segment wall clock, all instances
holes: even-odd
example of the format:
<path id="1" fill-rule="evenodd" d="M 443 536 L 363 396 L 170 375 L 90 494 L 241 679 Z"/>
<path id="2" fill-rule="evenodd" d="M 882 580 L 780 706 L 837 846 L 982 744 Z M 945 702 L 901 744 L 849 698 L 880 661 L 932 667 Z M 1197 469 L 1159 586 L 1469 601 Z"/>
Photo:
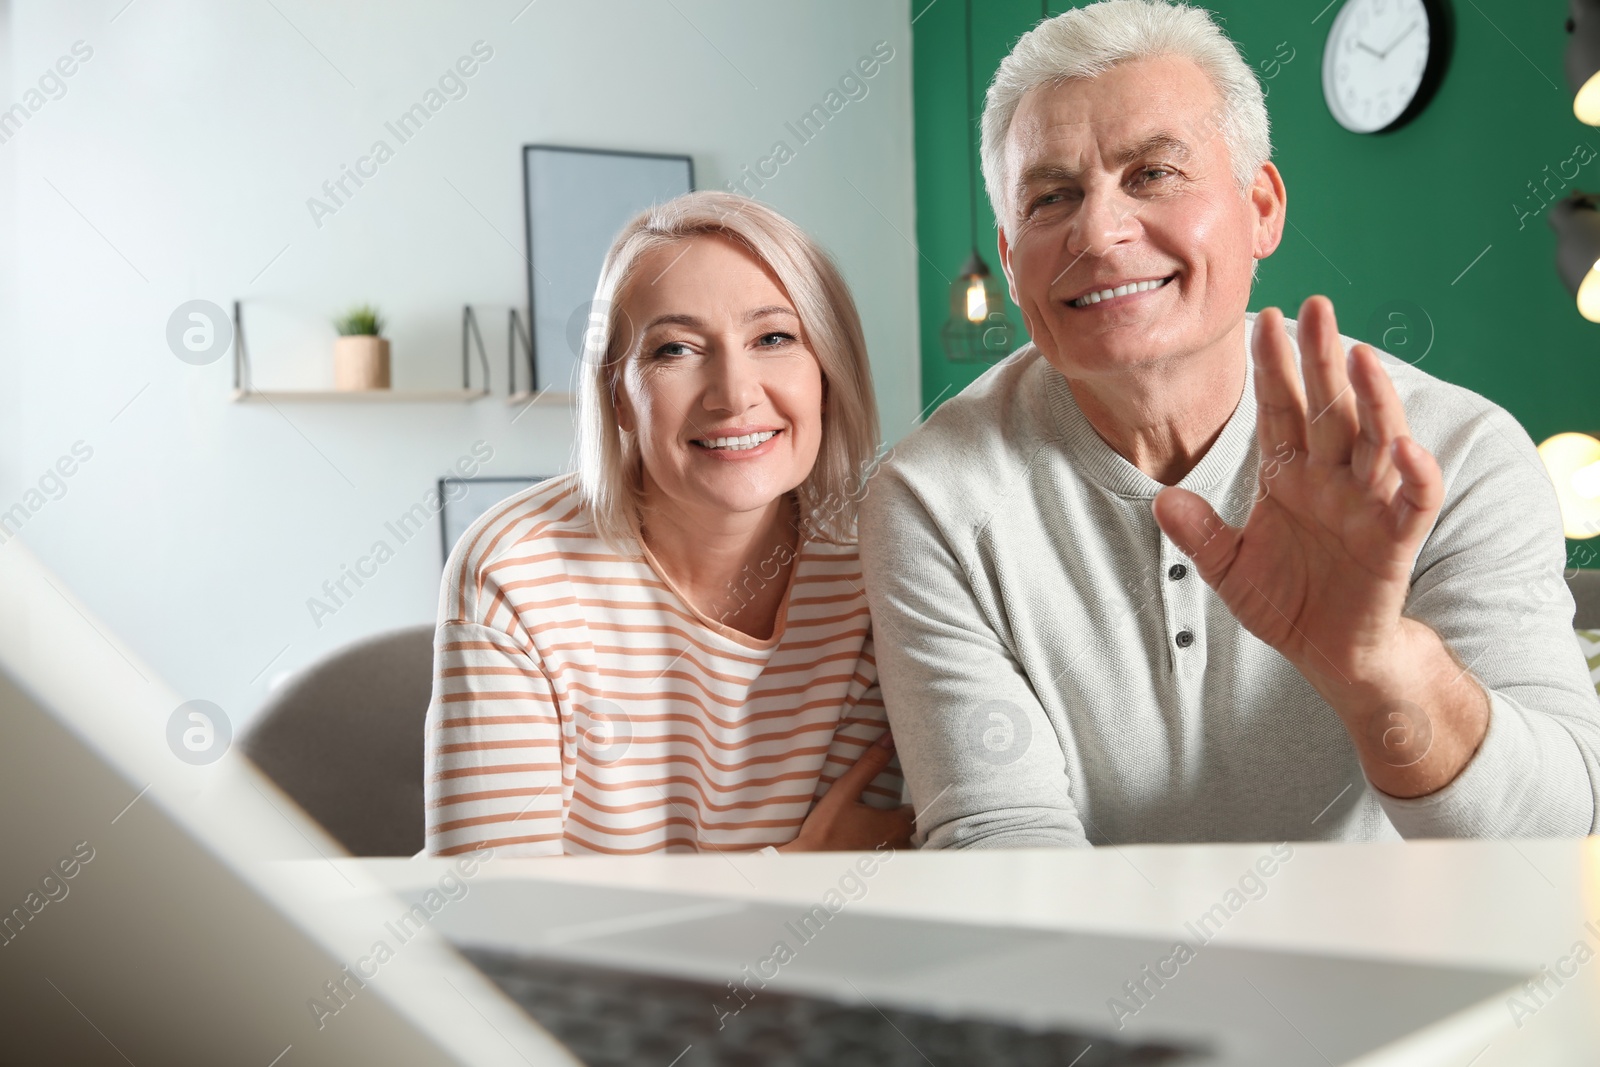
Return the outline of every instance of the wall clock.
<path id="1" fill-rule="evenodd" d="M 1451 23 L 1447 0 L 1346 0 L 1333 21 L 1324 50 L 1322 81 L 1325 101 L 1334 119 L 1347 130 L 1358 133 L 1388 132 L 1403 126 L 1423 110 L 1441 83 L 1451 48 Z"/>

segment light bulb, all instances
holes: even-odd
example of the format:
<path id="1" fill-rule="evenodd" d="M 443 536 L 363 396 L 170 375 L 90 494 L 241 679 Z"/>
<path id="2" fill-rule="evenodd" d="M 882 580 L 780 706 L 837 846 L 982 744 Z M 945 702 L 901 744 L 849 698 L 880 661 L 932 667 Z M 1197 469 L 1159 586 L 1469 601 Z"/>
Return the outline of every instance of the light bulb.
<path id="1" fill-rule="evenodd" d="M 1575 95 L 1574 102 L 1574 114 L 1579 121 L 1592 126 L 1600 126 L 1600 73 L 1590 77 Z"/>
<path id="2" fill-rule="evenodd" d="M 966 296 L 966 314 L 969 321 L 975 323 L 981 323 L 987 318 L 988 312 L 986 289 L 983 278 L 978 276 L 972 276 L 969 280 Z"/>
<path id="3" fill-rule="evenodd" d="M 1565 536 L 1574 539 L 1586 539 L 1600 535 L 1600 440 L 1581 433 L 1560 433 L 1538 445 L 1538 451 L 1555 487 L 1560 507 Z"/>
<path id="4" fill-rule="evenodd" d="M 1583 317 L 1592 322 L 1600 323 L 1600 260 L 1591 267 L 1580 285 L 1577 295 L 1577 307 Z"/>
<path id="5" fill-rule="evenodd" d="M 1587 466 L 1574 471 L 1570 479 L 1570 483 L 1573 490 L 1577 495 L 1587 500 L 1593 499 L 1600 496 L 1600 460 Z"/>

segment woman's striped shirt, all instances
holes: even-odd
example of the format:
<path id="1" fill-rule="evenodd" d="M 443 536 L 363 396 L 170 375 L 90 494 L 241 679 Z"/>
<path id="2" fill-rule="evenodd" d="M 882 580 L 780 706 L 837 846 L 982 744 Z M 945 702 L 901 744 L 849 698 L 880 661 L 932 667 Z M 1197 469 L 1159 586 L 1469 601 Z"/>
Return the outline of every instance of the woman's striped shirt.
<path id="1" fill-rule="evenodd" d="M 597 538 L 573 474 L 541 483 L 500 503 L 475 522 L 454 547 L 442 585 L 432 698 L 426 725 L 426 853 L 453 854 L 487 846 L 511 855 L 753 849 L 792 841 L 815 799 L 887 729 L 856 548 L 806 540 L 798 549 L 772 638 L 760 641 L 700 613 L 664 575 L 647 549 L 640 559 L 619 555 Z M 900 804 L 902 783 L 897 761 L 875 780 L 862 799 L 885 809 Z"/>

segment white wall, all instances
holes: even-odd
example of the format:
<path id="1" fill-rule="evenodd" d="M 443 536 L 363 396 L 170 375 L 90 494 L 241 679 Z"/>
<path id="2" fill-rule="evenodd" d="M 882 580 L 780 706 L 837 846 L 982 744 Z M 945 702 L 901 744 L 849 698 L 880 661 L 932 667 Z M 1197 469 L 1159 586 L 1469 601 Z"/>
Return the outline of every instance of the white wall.
<path id="1" fill-rule="evenodd" d="M 503 394 L 504 307 L 525 303 L 520 147 L 531 142 L 692 153 L 699 187 L 717 187 L 785 140 L 797 154 L 758 195 L 811 231 L 839 260 L 863 311 L 887 439 L 906 433 L 918 410 L 909 15 L 905 0 L 827 0 L 758 5 L 736 0 L 511 0 L 478 4 L 140 1 L 69 4 L 0 0 L 0 108 L 17 102 L 79 40 L 94 52 L 0 149 L 0 512 L 23 499 L 40 503 L 19 534 L 66 585 L 185 697 L 213 700 L 243 726 L 278 676 L 368 632 L 433 620 L 441 566 L 436 529 L 408 543 L 332 617 L 315 625 L 306 601 L 387 533 L 383 525 L 411 507 L 480 439 L 495 451 L 483 474 L 555 473 L 569 469 L 572 418 L 566 408 L 532 408 L 517 420 L 500 395 L 468 405 L 230 404 L 231 357 L 201 368 L 178 361 L 164 339 L 168 316 L 185 300 L 245 301 L 258 386 L 312 387 L 330 382 L 327 317 L 369 299 L 390 314 L 397 386 L 450 388 L 458 383 L 460 306 L 482 306 L 497 392 Z M 480 39 L 494 56 L 339 212 L 316 227 L 305 201 L 386 133 L 382 124 L 410 106 Z M 813 141 L 801 147 L 784 126 L 814 105 L 881 40 L 895 56 Z M 91 452 L 56 499 L 25 495 L 80 440 Z"/>

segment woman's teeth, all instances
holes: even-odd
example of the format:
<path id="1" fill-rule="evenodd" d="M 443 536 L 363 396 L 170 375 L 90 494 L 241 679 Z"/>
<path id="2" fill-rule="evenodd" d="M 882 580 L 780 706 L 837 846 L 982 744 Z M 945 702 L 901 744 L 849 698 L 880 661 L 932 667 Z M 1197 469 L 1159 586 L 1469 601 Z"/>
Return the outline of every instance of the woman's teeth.
<path id="1" fill-rule="evenodd" d="M 766 431 L 738 437 L 721 437 L 713 439 L 699 439 L 694 442 L 709 449 L 722 450 L 745 450 L 759 446 L 774 436 L 778 431 Z"/>
<path id="2" fill-rule="evenodd" d="M 1172 279 L 1169 278 L 1138 282 L 1103 290 L 1088 294 L 1070 302 L 1070 306 L 1077 308 L 1082 308 L 1101 301 L 1125 295 L 1131 292 L 1141 292 L 1161 287 Z"/>

